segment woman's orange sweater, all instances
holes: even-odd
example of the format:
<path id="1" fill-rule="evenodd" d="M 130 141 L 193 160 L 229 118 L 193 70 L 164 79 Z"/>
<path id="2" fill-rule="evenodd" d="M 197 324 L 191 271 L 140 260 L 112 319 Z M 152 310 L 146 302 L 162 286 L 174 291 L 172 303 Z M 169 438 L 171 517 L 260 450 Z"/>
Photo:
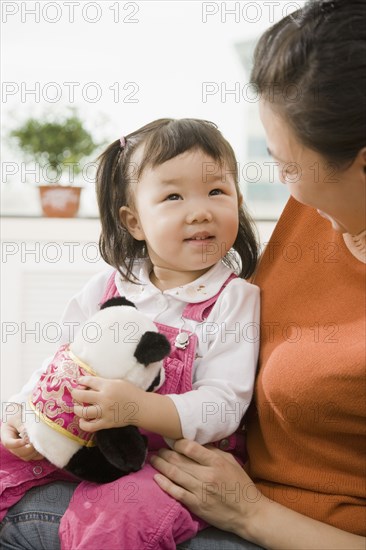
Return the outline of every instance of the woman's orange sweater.
<path id="1" fill-rule="evenodd" d="M 319 216 L 315 210 L 290 199 L 265 250 L 254 281 L 261 289 L 262 304 L 260 361 L 255 391 L 255 402 L 247 416 L 249 462 L 249 473 L 259 488 L 265 495 L 289 508 L 352 533 L 366 535 L 365 444 L 366 411 L 365 372 L 365 265 L 354 257 L 345 246 L 342 235 L 333 230 L 330 223 Z"/>

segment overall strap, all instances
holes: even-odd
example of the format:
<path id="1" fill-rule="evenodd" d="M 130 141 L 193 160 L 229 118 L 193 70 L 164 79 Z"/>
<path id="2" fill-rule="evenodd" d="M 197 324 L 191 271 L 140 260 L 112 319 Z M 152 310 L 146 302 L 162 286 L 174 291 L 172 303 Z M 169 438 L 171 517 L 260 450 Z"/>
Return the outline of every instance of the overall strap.
<path id="1" fill-rule="evenodd" d="M 115 282 L 115 278 L 117 271 L 114 271 L 108 279 L 103 296 L 102 297 L 99 305 L 101 305 L 107 301 L 108 300 L 114 297 L 119 295 Z"/>
<path id="2" fill-rule="evenodd" d="M 209 299 L 198 303 L 194 303 L 188 304 L 185 308 L 183 312 L 182 317 L 200 322 L 204 321 L 208 317 L 216 302 L 218 298 L 226 286 L 234 279 L 239 277 L 233 273 L 232 273 L 223 284 L 218 293 Z"/>

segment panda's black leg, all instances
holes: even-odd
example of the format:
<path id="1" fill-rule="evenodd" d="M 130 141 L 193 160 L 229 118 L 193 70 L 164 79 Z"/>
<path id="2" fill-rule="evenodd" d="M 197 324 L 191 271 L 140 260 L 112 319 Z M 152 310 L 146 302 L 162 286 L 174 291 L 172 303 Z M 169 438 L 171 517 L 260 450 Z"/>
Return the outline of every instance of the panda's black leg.
<path id="1" fill-rule="evenodd" d="M 145 461 L 147 452 L 147 440 L 145 436 L 141 434 L 137 428 L 133 426 L 125 426 L 127 427 L 114 428 L 103 430 L 96 432 L 96 442 L 101 451 L 109 462 L 120 470 L 126 473 L 133 471 L 138 471 L 143 465 Z"/>
<path id="2" fill-rule="evenodd" d="M 107 483 L 115 480 L 124 475 L 125 473 L 111 464 L 97 446 L 92 447 L 82 447 L 79 451 L 75 453 L 66 466 L 65 469 L 81 479 L 101 483 Z"/>

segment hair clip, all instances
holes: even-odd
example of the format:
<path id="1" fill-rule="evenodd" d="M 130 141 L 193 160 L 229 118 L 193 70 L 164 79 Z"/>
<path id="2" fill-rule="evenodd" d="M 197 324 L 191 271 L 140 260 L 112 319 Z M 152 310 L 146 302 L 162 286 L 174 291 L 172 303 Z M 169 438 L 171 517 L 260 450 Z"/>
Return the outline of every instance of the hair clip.
<path id="1" fill-rule="evenodd" d="M 120 139 L 120 148 L 122 149 L 124 148 L 126 144 L 126 140 L 124 136 L 123 135 Z"/>

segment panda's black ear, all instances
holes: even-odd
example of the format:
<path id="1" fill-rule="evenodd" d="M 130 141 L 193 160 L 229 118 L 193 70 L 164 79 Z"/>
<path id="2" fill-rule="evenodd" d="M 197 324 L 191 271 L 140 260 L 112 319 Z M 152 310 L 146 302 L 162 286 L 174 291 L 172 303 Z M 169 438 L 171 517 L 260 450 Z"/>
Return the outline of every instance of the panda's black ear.
<path id="1" fill-rule="evenodd" d="M 170 350 L 170 345 L 166 337 L 162 334 L 151 331 L 146 331 L 142 336 L 136 348 L 134 355 L 138 361 L 146 366 L 151 363 L 159 361 L 169 354 Z"/>
<path id="2" fill-rule="evenodd" d="M 113 297 L 105 302 L 101 305 L 100 309 L 104 309 L 108 307 L 117 306 L 127 306 L 134 307 L 136 308 L 135 304 L 134 304 L 125 298 L 123 297 Z"/>

